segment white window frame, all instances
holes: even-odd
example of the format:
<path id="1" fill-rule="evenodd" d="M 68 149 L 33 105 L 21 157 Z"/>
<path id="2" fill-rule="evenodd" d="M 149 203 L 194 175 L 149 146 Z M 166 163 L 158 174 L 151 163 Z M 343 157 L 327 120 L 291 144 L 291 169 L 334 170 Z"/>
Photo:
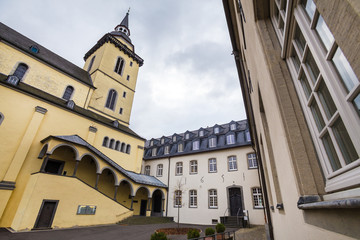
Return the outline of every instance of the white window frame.
<path id="1" fill-rule="evenodd" d="M 209 140 L 209 148 L 212 148 L 216 147 L 217 144 L 216 141 L 217 140 L 216 137 L 211 137 Z"/>
<path id="2" fill-rule="evenodd" d="M 218 199 L 217 190 L 215 189 L 209 189 L 208 194 L 208 200 L 209 208 L 212 209 L 217 209 L 218 207 Z"/>
<path id="3" fill-rule="evenodd" d="M 190 174 L 197 174 L 198 172 L 198 164 L 197 160 L 191 160 L 190 163 Z"/>
<path id="4" fill-rule="evenodd" d="M 209 173 L 216 173 L 217 171 L 217 162 L 216 158 L 211 158 L 208 160 L 208 164 L 209 168 L 208 167 Z"/>
<path id="5" fill-rule="evenodd" d="M 165 155 L 169 154 L 169 150 L 170 146 L 165 146 L 164 149 L 164 155 Z"/>
<path id="6" fill-rule="evenodd" d="M 258 167 L 256 154 L 254 153 L 249 153 L 248 155 L 247 153 L 248 167 L 250 169 L 257 169 Z"/>
<path id="7" fill-rule="evenodd" d="M 199 148 L 200 142 L 197 140 L 192 143 L 193 150 L 199 150 Z"/>
<path id="8" fill-rule="evenodd" d="M 200 130 L 199 135 L 201 137 L 205 136 L 204 135 L 204 131 L 202 130 Z"/>
<path id="9" fill-rule="evenodd" d="M 297 43 L 293 38 L 289 49 L 290 55 L 286 59 L 305 117 L 309 127 L 313 142 L 319 157 L 320 161 L 326 180 L 325 192 L 329 192 L 336 191 L 356 185 L 360 183 L 360 141 L 357 140 L 360 135 L 359 121 L 359 116 L 354 107 L 352 101 L 356 97 L 360 90 L 360 82 L 355 82 L 353 88 L 347 93 L 342 83 L 341 78 L 337 72 L 335 66 L 332 61 L 333 56 L 337 48 L 336 39 L 332 44 L 329 51 L 324 47 L 315 27 L 320 15 L 316 9 L 314 15 L 311 20 L 300 3 L 294 11 L 295 20 L 293 24 L 297 24 L 299 30 L 302 34 L 305 40 L 305 47 L 302 53 Z M 357 159 L 347 164 L 344 158 L 333 128 L 339 119 L 341 119 L 349 137 L 357 154 Z M 329 120 L 320 99 L 318 91 L 320 85 L 325 85 L 329 93 L 336 108 L 335 112 Z M 318 77 L 314 83 L 310 80 L 311 78 L 308 68 L 304 60 L 310 52 L 319 71 Z M 340 168 L 333 170 L 326 147 L 324 143 L 325 136 L 329 139 L 336 154 Z M 310 106 L 315 103 L 325 124 L 323 128 L 319 131 L 312 111 Z M 310 83 L 310 97 L 306 96 L 305 92 L 300 80 L 301 76 Z M 295 54 L 301 63 L 298 71 L 291 56 Z M 290 36 L 292 38 L 295 34 L 295 29 Z"/>
<path id="10" fill-rule="evenodd" d="M 155 156 L 156 156 L 157 152 L 157 148 L 153 148 L 152 150 L 152 154 L 150 155 Z"/>
<path id="11" fill-rule="evenodd" d="M 179 176 L 182 175 L 183 175 L 183 163 L 181 162 L 176 162 L 176 164 L 175 169 L 176 167 L 175 171 L 175 175 Z"/>
<path id="12" fill-rule="evenodd" d="M 235 144 L 235 134 L 230 134 L 226 136 L 226 139 L 227 145 Z"/>
<path id="13" fill-rule="evenodd" d="M 217 134 L 219 133 L 219 127 L 215 127 L 214 129 L 214 133 Z"/>
<path id="14" fill-rule="evenodd" d="M 144 169 L 144 175 L 146 175 L 150 176 L 151 165 L 150 167 L 150 165 L 146 165 Z"/>
<path id="15" fill-rule="evenodd" d="M 178 146 L 178 152 L 183 152 L 184 148 L 184 144 L 183 143 L 179 143 Z"/>
<path id="16" fill-rule="evenodd" d="M 197 202 L 198 198 L 197 194 L 197 190 L 193 189 L 192 189 L 190 190 L 189 191 L 189 208 L 197 208 Z"/>
<path id="17" fill-rule="evenodd" d="M 259 187 L 253 187 L 255 188 L 251 188 L 252 197 L 253 203 L 253 207 L 256 209 L 257 208 L 261 209 L 264 208 L 263 202 L 263 198 L 261 188 Z"/>
<path id="18" fill-rule="evenodd" d="M 163 175 L 163 164 L 158 164 L 157 167 L 157 172 L 156 176 L 158 177 L 162 177 Z"/>
<path id="19" fill-rule="evenodd" d="M 233 122 L 230 126 L 230 130 L 236 130 L 236 124 L 234 123 Z"/>
<path id="20" fill-rule="evenodd" d="M 181 208 L 182 206 L 182 191 L 180 190 L 175 190 L 174 193 L 174 208 Z"/>
<path id="21" fill-rule="evenodd" d="M 236 171 L 238 170 L 237 163 L 237 157 L 233 155 L 234 156 L 229 156 L 228 159 L 228 171 Z"/>

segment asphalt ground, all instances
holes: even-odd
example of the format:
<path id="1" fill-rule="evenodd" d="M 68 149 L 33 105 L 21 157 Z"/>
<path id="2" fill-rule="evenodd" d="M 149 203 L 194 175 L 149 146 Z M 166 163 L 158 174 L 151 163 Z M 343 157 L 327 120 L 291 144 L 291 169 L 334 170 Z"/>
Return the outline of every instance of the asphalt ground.
<path id="1" fill-rule="evenodd" d="M 117 225 L 119 224 L 91 227 L 84 227 L 65 229 L 42 230 L 25 232 L 17 232 L 13 233 L 4 228 L 0 229 L 0 240 L 76 240 L 95 240 L 110 239 L 133 240 L 150 240 L 151 235 L 157 230 L 155 229 L 177 227 L 177 223 L 166 223 L 164 224 L 132 225 Z M 237 230 L 236 235 L 236 240 L 246 239 L 247 240 L 258 240 L 264 239 L 264 228 L 261 226 L 249 229 L 241 229 L 227 228 L 225 232 L 230 231 Z M 197 228 L 202 230 L 201 236 L 204 236 L 205 229 L 208 227 L 213 227 L 215 226 L 198 225 L 180 224 L 180 227 L 193 228 Z M 186 235 L 172 235 L 168 238 L 174 240 L 187 239 Z"/>

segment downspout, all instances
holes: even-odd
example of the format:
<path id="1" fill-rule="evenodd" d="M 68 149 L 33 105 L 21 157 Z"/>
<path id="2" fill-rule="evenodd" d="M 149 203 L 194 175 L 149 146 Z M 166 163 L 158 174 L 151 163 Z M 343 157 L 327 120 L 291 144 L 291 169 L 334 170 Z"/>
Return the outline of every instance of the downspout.
<path id="1" fill-rule="evenodd" d="M 168 159 L 168 184 L 167 182 L 168 188 L 166 202 L 166 218 L 168 215 L 168 210 L 169 194 L 169 189 L 171 188 L 169 188 L 170 172 L 170 156 Z"/>

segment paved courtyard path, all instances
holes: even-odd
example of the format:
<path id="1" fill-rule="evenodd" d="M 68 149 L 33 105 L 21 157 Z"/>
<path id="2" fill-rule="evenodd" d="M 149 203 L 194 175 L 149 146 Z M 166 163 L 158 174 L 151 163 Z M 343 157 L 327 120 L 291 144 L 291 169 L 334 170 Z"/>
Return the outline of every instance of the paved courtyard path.
<path id="1" fill-rule="evenodd" d="M 118 224 L 103 226 L 78 228 L 51 230 L 35 231 L 16 233 L 12 233 L 5 229 L 0 229 L 0 240 L 97 240 L 108 239 L 131 240 L 150 240 L 150 237 L 156 229 L 165 228 L 177 227 L 177 223 L 167 223 L 163 224 L 133 225 L 118 225 Z M 262 240 L 262 228 L 258 227 L 253 229 L 241 229 L 236 232 L 236 240 L 244 239 L 249 240 L 257 239 Z M 202 230 L 202 237 L 207 227 L 215 227 L 213 226 L 212 226 L 180 224 L 180 227 L 190 227 L 197 228 Z M 187 239 L 185 234 L 181 236 L 168 236 L 173 240 Z M 231 231 L 236 229 L 227 228 L 226 231 Z M 247 235 L 250 238 L 243 238 L 243 234 Z"/>

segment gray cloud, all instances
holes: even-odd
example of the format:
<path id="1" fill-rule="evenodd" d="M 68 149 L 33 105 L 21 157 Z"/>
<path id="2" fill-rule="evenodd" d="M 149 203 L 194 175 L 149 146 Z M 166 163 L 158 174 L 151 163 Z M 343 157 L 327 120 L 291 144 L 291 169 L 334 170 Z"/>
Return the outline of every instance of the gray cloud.
<path id="1" fill-rule="evenodd" d="M 83 55 L 106 33 L 112 31 L 115 26 L 119 24 L 130 6 L 130 23 L 131 38 L 137 52 L 145 61 L 144 66 L 140 68 L 133 108 L 130 127 L 140 135 L 146 138 L 158 137 L 200 128 L 228 122 L 245 118 L 240 89 L 233 57 L 231 53 L 231 47 L 221 0 L 196 1 L 188 0 L 177 1 L 173 0 L 120 0 L 108 0 L 103 4 L 94 0 L 64 0 L 60 1 L 32 0 L 31 4 L 26 0 L 0 0 L 0 9 L 7 9 L 0 15 L 0 20 L 4 23 L 79 66 L 83 66 Z"/>

